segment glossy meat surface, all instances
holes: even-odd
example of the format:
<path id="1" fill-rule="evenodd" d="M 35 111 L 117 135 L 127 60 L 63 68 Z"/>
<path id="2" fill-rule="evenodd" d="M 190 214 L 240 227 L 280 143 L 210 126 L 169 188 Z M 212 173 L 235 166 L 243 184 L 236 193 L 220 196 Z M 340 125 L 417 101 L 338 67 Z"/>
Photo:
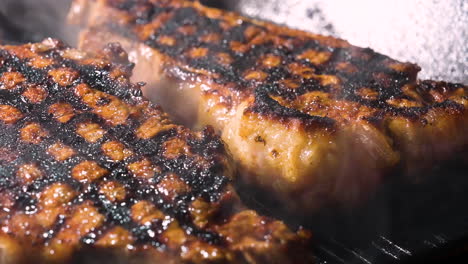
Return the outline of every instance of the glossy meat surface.
<path id="1" fill-rule="evenodd" d="M 91 55 L 72 49 L 53 39 L 48 39 L 41 43 L 18 46 L 0 46 L 0 177 L 0 263 L 92 263 L 101 257 L 100 263 L 311 263 L 311 255 L 306 246 L 308 235 L 305 231 L 293 232 L 282 223 L 245 209 L 231 185 L 233 168 L 223 144 L 210 127 L 196 133 L 170 121 L 160 107 L 151 103 L 141 95 L 140 84 L 133 84 L 129 80 L 133 66 L 120 46 L 115 44 L 109 45 L 99 54 Z"/>
<path id="2" fill-rule="evenodd" d="M 355 47 L 343 40 L 313 34 L 243 17 L 237 14 L 205 7 L 197 2 L 155 0 L 137 1 L 115 0 L 75 0 L 70 16 L 86 27 L 81 36 L 80 46 L 85 49 L 98 49 L 108 41 L 119 41 L 137 64 L 135 77 L 149 83 L 146 93 L 149 97 L 155 95 L 172 115 L 188 123 L 195 121 L 197 125 L 211 124 L 222 136 L 240 165 L 244 182 L 264 189 L 288 208 L 295 211 L 314 210 L 328 203 L 352 204 L 367 198 L 381 182 L 386 172 L 400 167 L 409 174 L 432 165 L 436 161 L 443 160 L 466 148 L 468 140 L 467 86 L 460 84 L 417 80 L 418 65 L 402 63 L 368 49 Z"/>

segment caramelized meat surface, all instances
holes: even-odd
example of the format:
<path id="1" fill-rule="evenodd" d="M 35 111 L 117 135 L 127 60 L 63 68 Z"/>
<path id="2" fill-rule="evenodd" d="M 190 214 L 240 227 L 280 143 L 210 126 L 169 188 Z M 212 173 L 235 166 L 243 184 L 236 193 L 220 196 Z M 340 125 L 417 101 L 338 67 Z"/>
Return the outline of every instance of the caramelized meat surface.
<path id="1" fill-rule="evenodd" d="M 0 46 L 0 263 L 94 263 L 126 263 L 311 263 L 311 254 L 307 248 L 308 235 L 306 231 L 293 232 L 282 223 L 245 209 L 231 185 L 233 169 L 223 144 L 210 127 L 195 133 L 170 121 L 161 109 L 141 96 L 140 84 L 133 84 L 129 80 L 133 66 L 119 45 L 109 45 L 102 53 L 91 55 L 69 48 L 56 40 L 48 39 L 41 43 L 18 46 Z"/>
<path id="2" fill-rule="evenodd" d="M 149 83 L 146 95 L 160 102 L 176 118 L 190 125 L 212 124 L 228 145 L 241 169 L 244 182 L 264 189 L 291 210 L 313 210 L 329 203 L 352 204 L 367 198 L 380 184 L 385 173 L 399 166 L 409 173 L 431 166 L 436 161 L 448 158 L 458 151 L 466 148 L 468 137 L 467 86 L 460 84 L 417 80 L 417 74 L 420 69 L 417 65 L 397 61 L 368 49 L 355 47 L 343 40 L 313 34 L 243 17 L 237 14 L 205 7 L 195 1 L 167 0 L 75 0 L 70 16 L 84 27 L 79 45 L 85 49 L 98 49 L 108 41 L 120 42 L 137 64 L 135 78 Z"/>

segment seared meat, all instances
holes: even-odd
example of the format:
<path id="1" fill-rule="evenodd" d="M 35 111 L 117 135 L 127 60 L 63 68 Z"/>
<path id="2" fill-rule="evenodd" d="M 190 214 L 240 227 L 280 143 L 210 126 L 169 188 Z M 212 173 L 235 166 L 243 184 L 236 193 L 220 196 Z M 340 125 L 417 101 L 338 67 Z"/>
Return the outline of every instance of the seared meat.
<path id="1" fill-rule="evenodd" d="M 286 208 L 302 212 L 318 208 L 328 203 L 352 204 L 365 198 L 379 185 L 385 172 L 400 166 L 410 173 L 431 165 L 435 161 L 448 158 L 466 146 L 468 138 L 467 86 L 459 84 L 417 80 L 418 65 L 397 61 L 367 49 L 355 47 L 343 40 L 313 34 L 243 17 L 237 14 L 205 7 L 196 2 L 177 0 L 170 1 L 162 0 L 131 1 L 127 0 L 75 0 L 70 17 L 87 28 L 82 32 L 80 46 L 85 49 L 98 49 L 107 41 L 118 41 L 129 51 L 130 59 L 137 63 L 135 79 L 149 83 L 146 95 L 154 97 L 179 120 L 197 125 L 211 124 L 219 131 L 240 165 L 244 182 L 260 187 L 285 204 Z"/>
<path id="2" fill-rule="evenodd" d="M 92 56 L 66 46 L 55 40 L 49 39 L 41 43 L 18 46 L 0 46 L 0 263 L 68 263 L 89 260 L 98 263 L 182 263 L 311 263 L 308 248 L 308 233 L 301 230 L 296 233 L 290 230 L 281 222 L 262 216 L 244 208 L 231 185 L 233 170 L 223 144 L 211 128 L 195 133 L 170 121 L 162 110 L 141 96 L 140 84 L 131 84 L 129 79 L 133 65 L 127 60 L 125 52 L 116 44 L 107 46 L 104 52 Z"/>

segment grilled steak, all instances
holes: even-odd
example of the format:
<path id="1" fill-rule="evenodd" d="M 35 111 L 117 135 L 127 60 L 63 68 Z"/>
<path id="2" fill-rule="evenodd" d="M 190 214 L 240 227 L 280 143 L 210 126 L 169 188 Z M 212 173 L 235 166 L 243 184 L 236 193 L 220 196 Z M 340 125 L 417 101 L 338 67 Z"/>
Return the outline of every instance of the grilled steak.
<path id="1" fill-rule="evenodd" d="M 129 51 L 130 59 L 137 63 L 135 79 L 149 83 L 146 95 L 153 96 L 179 120 L 191 125 L 212 124 L 228 145 L 235 159 L 240 165 L 244 182 L 266 190 L 292 210 L 313 210 L 329 203 L 353 204 L 367 197 L 381 183 L 383 174 L 400 166 L 409 175 L 466 147 L 468 136 L 467 87 L 460 84 L 417 80 L 417 74 L 420 69 L 417 65 L 397 61 L 368 49 L 355 47 L 343 40 L 313 34 L 243 17 L 237 14 L 205 7 L 195 1 L 167 0 L 75 0 L 70 14 L 72 19 L 85 27 L 81 35 L 80 46 L 85 49 L 99 49 L 107 41 L 118 41 Z"/>
<path id="2" fill-rule="evenodd" d="M 282 223 L 245 209 L 231 185 L 233 170 L 223 144 L 211 128 L 195 133 L 170 121 L 161 109 L 141 96 L 140 84 L 131 84 L 129 79 L 133 65 L 127 59 L 125 53 L 118 44 L 109 45 L 101 54 L 91 55 L 67 47 L 56 40 L 49 39 L 41 43 L 18 46 L 0 46 L 0 263 L 80 263 L 80 259 L 86 263 L 310 263 L 311 259 L 307 249 L 308 233 L 301 230 L 296 233 L 290 230 Z"/>

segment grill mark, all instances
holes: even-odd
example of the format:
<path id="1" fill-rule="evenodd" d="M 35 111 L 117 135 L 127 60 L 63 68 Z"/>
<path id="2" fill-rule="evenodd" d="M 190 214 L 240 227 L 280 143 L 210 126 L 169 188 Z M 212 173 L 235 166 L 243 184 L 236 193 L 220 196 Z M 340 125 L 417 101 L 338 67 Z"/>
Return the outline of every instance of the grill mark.
<path id="1" fill-rule="evenodd" d="M 284 107 L 269 96 L 268 90 L 271 86 L 264 85 L 261 89 L 257 89 L 255 92 L 255 104 L 247 109 L 248 111 L 257 112 L 267 112 L 271 115 L 282 118 L 295 118 L 300 119 L 304 121 L 306 125 L 312 126 L 318 124 L 326 124 L 327 127 L 333 128 L 335 124 L 335 120 L 327 117 L 313 116 L 304 113 L 295 109 Z"/>
<path id="2" fill-rule="evenodd" d="M 44 84 L 49 93 L 48 97 L 40 103 L 32 106 L 26 102 L 19 100 L 22 90 L 19 89 L 13 92 L 1 91 L 0 102 L 16 107 L 27 116 L 12 126 L 0 124 L 0 129 L 7 132 L 5 137 L 0 141 L 0 145 L 8 147 L 15 146 L 23 156 L 7 167 L 1 166 L 6 176 L 0 182 L 0 190 L 11 189 L 16 195 L 16 210 L 23 211 L 37 210 L 36 201 L 31 194 L 40 192 L 53 183 L 64 182 L 80 194 L 71 203 L 73 207 L 87 200 L 91 200 L 101 213 L 106 216 L 106 222 L 98 229 L 86 235 L 82 240 L 90 241 L 91 233 L 95 234 L 94 243 L 110 225 L 120 225 L 130 230 L 140 244 L 149 243 L 147 237 L 139 235 L 138 230 L 142 228 L 130 219 L 130 208 L 136 200 L 149 200 L 166 214 L 179 221 L 184 230 L 211 244 L 221 244 L 220 236 L 209 231 L 200 229 L 194 226 L 187 205 L 196 197 L 201 196 L 213 202 L 218 199 L 221 191 L 228 182 L 225 176 L 215 177 L 215 182 L 198 182 L 196 178 L 200 175 L 220 174 L 221 170 L 212 164 L 209 170 L 202 172 L 198 171 L 196 167 L 185 169 L 185 165 L 191 162 L 187 156 L 173 161 L 167 161 L 160 152 L 162 142 L 177 136 L 179 132 L 173 129 L 159 134 L 148 140 L 137 139 L 132 133 L 142 122 L 131 120 L 128 125 L 110 126 L 100 117 L 90 112 L 90 108 L 78 99 L 71 88 L 80 83 L 87 83 L 93 88 L 124 99 L 128 103 L 142 94 L 129 84 L 123 86 L 111 80 L 108 74 L 108 69 L 98 69 L 97 67 L 80 65 L 74 61 L 62 58 L 57 50 L 46 52 L 44 56 L 54 58 L 54 64 L 42 70 L 33 68 L 27 65 L 28 60 L 22 60 L 4 50 L 0 50 L 4 63 L 1 71 L 5 71 L 9 68 L 22 72 L 30 83 Z M 163 201 L 162 197 L 154 191 L 154 185 L 149 189 L 133 177 L 126 167 L 132 160 L 125 162 L 109 162 L 100 150 L 101 142 L 116 140 L 121 141 L 136 154 L 133 160 L 150 155 L 152 163 L 163 167 L 163 172 L 155 177 L 155 183 L 159 182 L 163 174 L 171 172 L 179 173 L 192 188 L 192 192 L 174 201 L 175 206 Z M 103 167 L 111 171 L 110 175 L 90 185 L 84 186 L 70 176 L 70 170 L 80 162 L 91 158 L 96 161 Z M 105 200 L 98 192 L 97 184 L 108 179 L 116 180 L 124 185 L 131 195 L 117 206 Z M 39 162 L 47 178 L 36 180 L 25 189 L 17 183 L 15 176 L 15 167 L 27 161 Z M 48 131 L 50 136 L 37 145 L 31 145 L 21 142 L 18 137 L 18 129 L 30 122 L 37 122 Z M 76 125 L 85 121 L 91 121 L 100 124 L 107 134 L 95 144 L 88 143 L 75 132 Z M 80 75 L 69 87 L 60 86 L 47 77 L 48 70 L 57 67 L 65 66 L 79 71 Z M 70 103 L 74 109 L 85 111 L 77 114 L 66 124 L 59 123 L 47 112 L 48 106 L 58 102 Z M 64 162 L 57 162 L 47 154 L 47 148 L 58 140 L 72 147 L 76 152 L 75 156 Z M 54 238 L 62 228 L 68 218 L 60 218 L 53 227 L 44 232 L 44 239 L 46 243 Z M 210 157 L 206 150 L 198 149 L 195 153 Z M 199 146 L 200 142 L 192 138 L 190 145 Z M 154 246 L 164 246 L 160 241 L 150 242 Z M 204 140 L 213 140 L 216 138 L 205 136 Z M 223 150 L 218 146 L 213 146 L 214 150 Z M 213 186 L 207 189 L 206 185 Z"/>
<path id="3" fill-rule="evenodd" d="M 288 101 L 292 100 L 305 93 L 313 91 L 323 91 L 329 93 L 337 99 L 354 102 L 376 109 L 383 113 L 367 118 L 377 118 L 385 113 L 412 119 L 417 119 L 433 108 L 461 108 L 454 102 L 445 104 L 425 105 L 421 107 L 396 107 L 389 104 L 388 99 L 398 98 L 412 100 L 409 96 L 403 94 L 402 87 L 407 84 L 416 85 L 416 74 L 419 70 L 419 66 L 407 64 L 408 69 L 400 72 L 390 68 L 389 63 L 399 63 L 384 55 L 375 52 L 368 48 L 357 48 L 352 46 L 340 47 L 332 47 L 312 38 L 289 36 L 285 34 L 278 34 L 277 38 L 283 38 L 291 42 L 294 48 L 290 48 L 285 45 L 277 45 L 272 40 L 250 46 L 248 52 L 235 52 L 229 45 L 233 40 L 245 44 L 249 41 L 244 34 L 248 27 L 254 27 L 269 34 L 277 34 L 271 32 L 265 26 L 259 25 L 247 19 L 242 19 L 242 23 L 226 30 L 222 29 L 223 18 L 209 18 L 200 12 L 197 7 L 189 6 L 179 7 L 165 3 L 144 1 L 138 3 L 128 0 L 117 3 L 108 0 L 108 5 L 125 13 L 128 17 L 127 26 L 117 25 L 110 18 L 101 26 L 108 31 L 131 39 L 138 40 L 160 52 L 176 62 L 197 69 L 201 69 L 220 75 L 212 81 L 221 84 L 235 83 L 235 89 L 242 91 L 246 89 L 251 90 L 255 97 L 255 104 L 248 110 L 263 115 L 273 115 L 279 118 L 289 118 L 294 110 L 278 104 L 272 109 L 263 106 L 272 104 L 269 96 L 265 96 L 265 85 L 271 85 L 267 90 L 269 94 L 279 96 Z M 284 66 L 294 62 L 298 62 L 314 70 L 316 74 L 337 76 L 342 82 L 341 89 L 337 92 L 331 92 L 329 86 L 323 85 L 313 79 L 309 79 L 291 75 Z M 257 62 L 266 53 L 278 55 L 282 60 L 282 64 L 278 67 L 267 69 L 268 77 L 263 83 L 249 81 L 243 78 L 243 73 L 249 69 L 261 69 Z M 172 16 L 146 39 L 138 38 L 139 25 L 147 25 L 164 13 Z M 329 60 L 324 63 L 318 65 L 309 61 L 297 59 L 298 54 L 310 49 L 320 52 L 328 52 L 332 55 Z M 297 78 L 302 85 L 297 89 L 289 89 L 276 85 L 279 81 L 288 78 Z M 203 47 L 208 49 L 208 55 L 200 58 L 191 58 L 186 56 L 186 52 L 193 47 Z M 378 99 L 367 99 L 356 95 L 356 91 L 362 87 L 366 87 L 378 92 Z M 233 58 L 233 62 L 227 66 L 219 64 L 213 57 L 216 52 L 223 52 L 228 54 Z M 199 37 L 209 33 L 221 34 L 221 41 L 216 43 L 203 43 Z M 159 36 L 172 36 L 176 41 L 176 45 L 169 46 L 158 42 Z M 344 70 L 338 68 L 338 63 L 348 63 L 357 68 L 357 73 L 348 73 Z M 185 35 L 178 30 L 185 25 L 195 26 L 195 31 L 191 34 Z M 391 82 L 386 84 L 381 77 L 375 77 L 380 74 L 386 76 Z M 326 126 L 330 122 L 315 118 L 316 122 Z M 142 21 L 140 16 L 143 9 L 149 15 Z M 305 120 L 313 120 L 304 114 L 299 117 Z"/>

